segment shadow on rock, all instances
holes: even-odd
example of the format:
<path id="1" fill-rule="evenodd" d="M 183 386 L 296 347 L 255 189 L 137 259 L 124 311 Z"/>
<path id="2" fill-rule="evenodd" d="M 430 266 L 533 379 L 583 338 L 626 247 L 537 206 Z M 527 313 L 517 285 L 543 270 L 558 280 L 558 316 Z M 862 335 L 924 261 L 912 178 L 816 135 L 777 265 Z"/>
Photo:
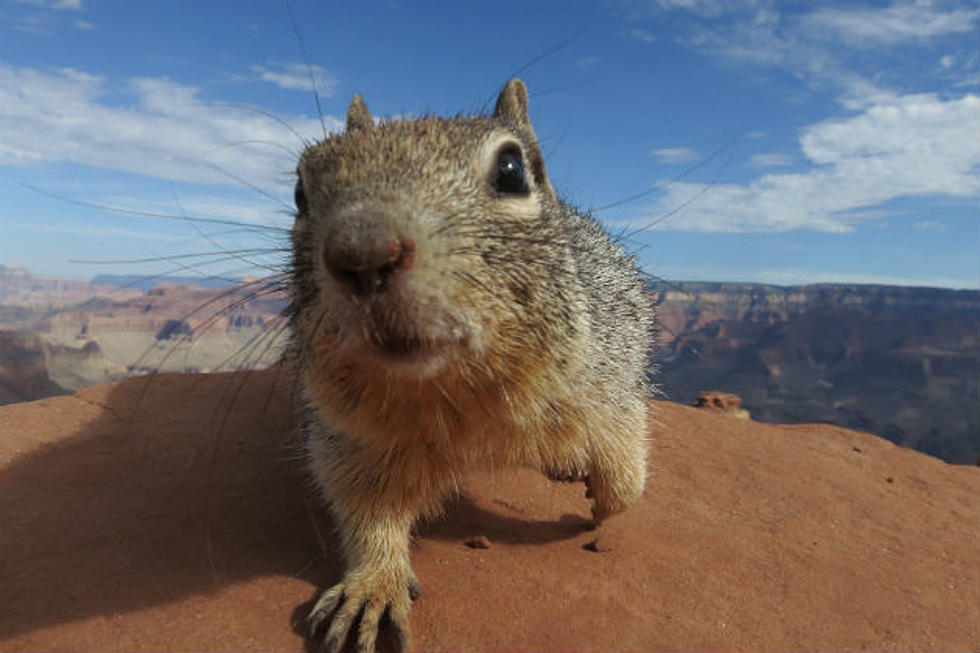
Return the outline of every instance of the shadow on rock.
<path id="1" fill-rule="evenodd" d="M 0 637 L 95 615 L 128 612 L 194 594 L 210 592 L 244 578 L 273 574 L 292 575 L 322 586 L 338 579 L 340 567 L 332 527 L 317 505 L 306 479 L 289 421 L 289 387 L 271 371 L 245 377 L 241 375 L 199 376 L 190 384 L 185 376 L 157 375 L 84 390 L 75 398 L 62 398 L 45 413 L 56 419 L 80 401 L 102 407 L 96 418 L 70 432 L 49 433 L 61 425 L 48 425 L 48 442 L 14 460 L 0 476 L 0 566 L 0 603 L 6 607 L 0 616 Z"/>
<path id="2" fill-rule="evenodd" d="M 239 581 L 264 576 L 284 576 L 303 580 L 318 590 L 338 582 L 343 568 L 335 531 L 306 474 L 302 451 L 293 424 L 292 382 L 279 370 L 215 375 L 156 375 L 85 389 L 75 396 L 50 399 L 20 429 L 24 435 L 12 452 L 13 461 L 0 474 L 0 606 L 0 639 L 94 616 L 127 613 L 200 594 L 211 594 Z M 557 522 L 517 519 L 498 514 L 465 496 L 448 503 L 446 517 L 420 528 L 423 535 L 453 540 L 479 533 L 501 542 L 542 543 L 573 537 L 588 527 L 588 519 L 571 515 Z M 309 601 L 295 607 L 294 623 Z"/>

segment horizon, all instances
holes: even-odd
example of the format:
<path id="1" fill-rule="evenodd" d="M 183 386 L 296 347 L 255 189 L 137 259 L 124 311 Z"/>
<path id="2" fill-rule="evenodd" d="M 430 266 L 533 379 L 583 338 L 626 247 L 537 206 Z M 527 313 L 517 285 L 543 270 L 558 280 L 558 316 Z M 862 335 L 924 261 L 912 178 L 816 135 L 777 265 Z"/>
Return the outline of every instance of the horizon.
<path id="1" fill-rule="evenodd" d="M 154 281 L 155 285 L 164 284 L 195 284 L 204 289 L 226 288 L 247 281 L 251 278 L 264 278 L 251 275 L 232 280 L 224 280 L 198 276 L 173 276 L 138 275 L 111 272 L 82 277 L 36 274 L 24 267 L 7 265 L 0 261 L 0 274 L 5 269 L 23 270 L 32 278 L 55 281 L 66 281 L 99 285 L 114 285 L 105 281 L 97 282 L 98 277 L 139 277 L 145 280 Z M 668 286 L 679 284 L 706 284 L 767 286 L 779 288 L 797 288 L 811 286 L 848 286 L 935 290 L 958 292 L 980 292 L 979 287 L 963 287 L 931 286 L 869 282 L 841 281 L 816 281 L 798 284 L 780 284 L 737 280 L 699 279 L 678 279 L 652 278 L 650 283 Z M 118 287 L 140 288 L 135 281 Z"/>
<path id="2" fill-rule="evenodd" d="M 42 276 L 82 279 L 108 274 L 255 274 L 284 260 L 281 235 L 291 222 L 292 173 L 301 137 L 310 140 L 339 127 L 351 95 L 359 92 L 377 117 L 484 111 L 510 76 L 524 77 L 531 94 L 531 115 L 555 190 L 573 204 L 591 208 L 612 234 L 620 233 L 647 273 L 665 279 L 792 286 L 822 283 L 980 289 L 980 60 L 976 42 L 978 10 L 971 3 L 915 1 L 801 4 L 745 0 L 571 2 L 559 13 L 542 4 L 410 6 L 384 1 L 368 8 L 325 7 L 307 0 L 291 3 L 301 43 L 285 6 L 251 1 L 231 4 L 104 5 L 86 0 L 6 0 L 0 8 L 0 190 L 6 201 L 0 209 L 0 262 Z M 242 221 L 244 229 L 117 214 L 90 204 L 114 206 L 138 212 Z M 159 261 L 111 265 L 105 262 L 151 258 Z M 317 79 L 322 121 L 309 79 Z M 237 261 L 223 250 L 249 250 Z"/>

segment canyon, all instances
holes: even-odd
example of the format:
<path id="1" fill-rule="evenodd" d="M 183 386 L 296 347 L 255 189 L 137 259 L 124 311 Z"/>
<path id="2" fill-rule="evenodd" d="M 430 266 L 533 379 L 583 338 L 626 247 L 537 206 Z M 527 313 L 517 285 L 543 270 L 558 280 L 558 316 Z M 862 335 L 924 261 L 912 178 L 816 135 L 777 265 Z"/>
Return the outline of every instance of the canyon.
<path id="1" fill-rule="evenodd" d="M 661 398 L 692 405 L 703 390 L 733 393 L 755 420 L 778 423 L 827 423 L 871 433 L 951 462 L 976 464 L 980 450 L 978 411 L 980 364 L 980 295 L 979 291 L 871 285 L 825 284 L 791 287 L 738 283 L 656 281 L 653 288 L 658 302 L 659 345 L 653 377 Z M 206 288 L 180 280 L 156 279 L 149 289 L 138 289 L 137 277 L 104 277 L 97 283 L 33 277 L 24 270 L 0 267 L 0 404 L 75 392 L 87 384 L 162 371 L 205 372 L 267 367 L 278 360 L 284 343 L 283 293 L 266 288 L 262 279 L 246 279 L 238 287 Z"/>

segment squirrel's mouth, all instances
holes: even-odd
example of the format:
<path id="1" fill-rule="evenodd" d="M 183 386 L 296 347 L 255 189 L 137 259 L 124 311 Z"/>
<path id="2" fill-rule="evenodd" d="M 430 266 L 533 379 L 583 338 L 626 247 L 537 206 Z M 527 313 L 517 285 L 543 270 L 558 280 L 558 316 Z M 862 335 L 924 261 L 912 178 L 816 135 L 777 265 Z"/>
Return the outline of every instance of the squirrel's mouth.
<path id="1" fill-rule="evenodd" d="M 358 344 L 356 348 L 364 358 L 363 362 L 402 376 L 429 377 L 442 371 L 455 357 L 460 347 L 465 348 L 468 340 L 466 331 L 448 318 L 445 313 L 432 306 L 423 311 L 416 303 L 403 307 L 391 297 L 386 297 L 386 301 L 373 301 L 362 304 L 359 325 L 351 335 Z"/>
<path id="2" fill-rule="evenodd" d="M 452 342 L 443 339 L 426 337 L 401 325 L 395 326 L 389 321 L 382 326 L 375 322 L 366 331 L 366 341 L 372 357 L 384 367 L 396 372 L 413 376 L 429 376 L 441 369 L 449 361 Z"/>
<path id="3" fill-rule="evenodd" d="M 369 341 L 372 347 L 391 357 L 407 357 L 424 352 L 431 347 L 431 343 L 418 336 L 389 329 L 385 330 L 375 329 L 370 332 Z"/>

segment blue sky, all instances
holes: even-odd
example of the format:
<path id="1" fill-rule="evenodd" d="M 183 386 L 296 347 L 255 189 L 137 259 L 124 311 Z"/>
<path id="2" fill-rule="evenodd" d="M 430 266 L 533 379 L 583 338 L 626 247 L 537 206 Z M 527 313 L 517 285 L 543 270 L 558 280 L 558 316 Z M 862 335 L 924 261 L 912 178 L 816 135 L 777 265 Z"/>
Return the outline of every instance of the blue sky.
<path id="1" fill-rule="evenodd" d="M 657 186 L 641 198 L 596 212 L 613 231 L 638 231 L 627 240 L 648 271 L 663 278 L 798 284 L 826 281 L 972 287 L 980 285 L 980 78 L 976 3 L 927 1 L 782 3 L 759 0 L 669 0 L 545 3 L 321 2 L 293 0 L 293 10 L 318 82 L 325 128 L 337 128 L 352 94 L 359 91 L 375 115 L 472 112 L 487 108 L 501 84 L 517 72 L 531 88 L 531 113 L 556 190 L 581 208 L 600 208 Z M 259 271 L 239 261 L 193 259 L 134 264 L 76 263 L 279 246 L 280 231 L 251 230 L 118 214 L 39 194 L 28 186 L 62 197 L 143 212 L 224 218 L 258 226 L 288 227 L 294 165 L 303 138 L 315 139 L 322 131 L 301 50 L 284 2 L 113 2 L 94 0 L 0 0 L 0 263 L 27 267 L 36 274 L 88 277 L 101 272 L 159 273 L 192 264 L 199 273 L 237 275 Z"/>

